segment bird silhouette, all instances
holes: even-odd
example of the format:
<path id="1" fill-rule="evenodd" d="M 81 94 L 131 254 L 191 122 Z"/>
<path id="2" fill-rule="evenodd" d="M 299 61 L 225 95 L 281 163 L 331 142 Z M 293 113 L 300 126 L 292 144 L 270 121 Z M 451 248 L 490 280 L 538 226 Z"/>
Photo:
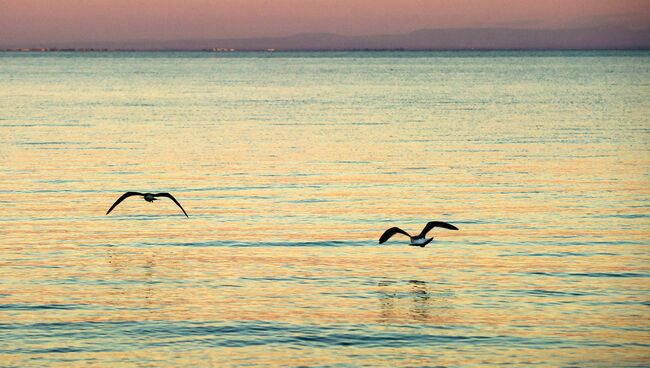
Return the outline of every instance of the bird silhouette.
<path id="1" fill-rule="evenodd" d="M 398 227 L 394 227 L 390 228 L 384 232 L 381 236 L 379 240 L 379 244 L 383 244 L 388 240 L 394 235 L 399 233 L 408 236 L 410 239 L 410 245 L 424 247 L 433 240 L 433 237 L 427 239 L 426 236 L 429 231 L 435 227 L 440 227 L 445 228 L 451 230 L 458 230 L 458 228 L 453 225 L 444 222 L 438 221 L 431 221 L 433 222 L 428 222 L 422 230 L 420 234 L 413 236 Z"/>
<path id="2" fill-rule="evenodd" d="M 158 199 L 155 197 L 166 197 L 170 199 L 182 210 L 186 217 L 190 218 L 189 217 L 181 205 L 171 194 L 167 193 L 151 193 L 129 192 L 125 192 L 122 196 L 118 198 L 115 202 L 109 209 L 106 214 L 107 215 L 119 204 L 124 200 L 131 196 L 143 196 L 147 202 L 152 202 Z"/>

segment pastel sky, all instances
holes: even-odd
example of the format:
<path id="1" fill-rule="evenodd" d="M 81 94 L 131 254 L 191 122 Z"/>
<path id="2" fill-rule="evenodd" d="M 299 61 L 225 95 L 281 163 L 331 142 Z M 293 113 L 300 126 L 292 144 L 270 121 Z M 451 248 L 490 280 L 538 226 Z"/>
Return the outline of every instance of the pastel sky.
<path id="1" fill-rule="evenodd" d="M 0 0 L 0 44 L 35 42 L 82 41 L 166 40 L 269 36 L 283 36 L 303 32 L 333 32 L 346 35 L 401 33 L 425 28 L 504 27 L 529 28 L 566 28 L 616 24 L 639 29 L 650 25 L 650 1 L 646 0 Z"/>

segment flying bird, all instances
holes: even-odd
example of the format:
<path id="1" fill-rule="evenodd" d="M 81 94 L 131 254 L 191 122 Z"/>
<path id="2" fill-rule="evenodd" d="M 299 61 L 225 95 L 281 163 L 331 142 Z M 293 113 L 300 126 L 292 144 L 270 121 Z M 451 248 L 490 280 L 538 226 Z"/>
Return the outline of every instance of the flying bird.
<path id="1" fill-rule="evenodd" d="M 397 227 L 390 228 L 384 232 L 381 236 L 379 240 L 380 245 L 388 240 L 394 235 L 398 233 L 403 234 L 409 237 L 411 246 L 417 246 L 424 247 L 433 240 L 433 237 L 427 239 L 426 235 L 429 231 L 435 227 L 440 227 L 445 228 L 451 230 L 458 230 L 458 228 L 453 225 L 444 222 L 436 221 L 431 221 L 433 222 L 428 222 L 419 235 L 415 236 L 412 236 L 405 231 Z"/>
<path id="2" fill-rule="evenodd" d="M 126 192 L 119 198 L 116 201 L 109 209 L 106 214 L 107 215 L 120 203 L 125 199 L 131 196 L 137 196 L 135 195 L 143 196 L 147 202 L 152 202 L 158 199 L 155 197 L 166 197 L 170 199 L 182 210 L 186 217 L 189 217 L 181 205 L 171 194 L 167 193 L 155 193 L 157 194 L 150 193 Z"/>

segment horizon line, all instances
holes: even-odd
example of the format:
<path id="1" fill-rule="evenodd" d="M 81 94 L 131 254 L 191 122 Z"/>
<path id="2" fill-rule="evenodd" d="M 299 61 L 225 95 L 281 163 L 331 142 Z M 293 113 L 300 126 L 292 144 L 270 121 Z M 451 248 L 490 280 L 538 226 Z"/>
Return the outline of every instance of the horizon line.
<path id="1" fill-rule="evenodd" d="M 352 36 L 326 32 L 309 32 L 297 33 L 286 36 L 274 36 L 231 38 L 138 39 L 133 39 L 118 41 L 94 40 L 60 41 L 30 41 L 0 44 L 0 50 L 9 51 L 216 51 L 221 52 L 244 51 L 435 51 L 468 50 L 617 50 L 650 49 L 650 28 L 632 29 L 620 25 L 596 26 L 595 27 L 539 29 L 499 27 L 469 28 L 422 28 L 403 33 Z"/>
<path id="2" fill-rule="evenodd" d="M 334 48 L 292 49 L 244 49 L 216 50 L 203 48 L 189 49 L 176 49 L 116 48 L 114 49 L 108 48 L 25 48 L 17 47 L 19 48 L 0 48 L 0 53 L 93 53 L 116 52 L 171 53 L 175 52 L 182 53 L 213 53 L 218 54 L 241 53 L 296 53 L 319 52 L 429 52 L 541 52 L 588 52 L 599 51 L 603 52 L 608 51 L 650 51 L 650 47 L 645 47 L 595 48 L 591 47 L 579 48 L 537 48 L 533 47 L 527 48 L 415 48 L 355 48 L 347 49 L 343 48 L 339 49 Z"/>

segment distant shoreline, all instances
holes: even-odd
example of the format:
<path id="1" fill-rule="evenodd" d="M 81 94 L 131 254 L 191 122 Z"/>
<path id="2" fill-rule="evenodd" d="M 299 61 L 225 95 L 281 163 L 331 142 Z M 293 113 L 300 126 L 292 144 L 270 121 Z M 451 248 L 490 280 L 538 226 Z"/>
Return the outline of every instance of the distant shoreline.
<path id="1" fill-rule="evenodd" d="M 467 49 L 457 48 L 435 49 L 407 49 L 403 48 L 391 49 L 288 49 L 284 50 L 276 49 L 272 50 L 258 49 L 237 49 L 225 51 L 217 51 L 209 49 L 123 49 L 67 48 L 63 49 L 53 48 L 7 48 L 5 49 L 0 49 L 0 53 L 104 53 L 119 52 L 128 53 L 132 52 L 153 53 L 185 52 L 190 53 L 208 53 L 221 54 L 244 53 L 303 53 L 316 52 L 325 53 L 330 52 L 334 53 L 339 52 L 583 52 L 606 51 L 650 51 L 650 48 L 475 48 Z"/>
<path id="2" fill-rule="evenodd" d="M 34 51 L 49 52 L 53 51 L 104 52 L 128 51 L 141 52 L 214 52 L 220 53 L 239 52 L 318 52 L 385 51 L 389 52 L 404 51 L 534 51 L 551 50 L 555 51 L 598 50 L 650 50 L 650 28 L 641 30 L 631 30 L 624 27 L 606 26 L 598 27 L 567 29 L 528 29 L 494 28 L 440 29 L 422 29 L 411 32 L 398 34 L 347 36 L 333 33 L 303 33 L 280 37 L 234 38 L 225 39 L 129 40 L 108 41 L 104 40 L 79 40 L 57 41 L 48 40 L 4 42 L 0 46 L 0 50 L 9 51 Z"/>

